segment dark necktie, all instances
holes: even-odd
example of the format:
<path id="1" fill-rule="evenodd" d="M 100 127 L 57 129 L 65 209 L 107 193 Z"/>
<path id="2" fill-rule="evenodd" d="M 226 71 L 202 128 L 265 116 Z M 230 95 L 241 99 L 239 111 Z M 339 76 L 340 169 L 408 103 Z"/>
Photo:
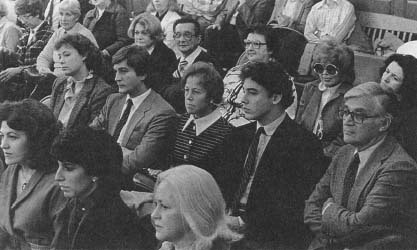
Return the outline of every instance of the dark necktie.
<path id="1" fill-rule="evenodd" d="M 255 169 L 257 152 L 260 136 L 261 134 L 265 134 L 264 127 L 259 127 L 254 137 L 249 148 L 245 164 L 244 165 L 242 177 L 239 186 L 239 188 L 234 199 L 232 210 L 232 211 L 235 215 L 239 206 L 240 200 L 242 197 L 246 189 L 249 182 L 251 176 L 252 176 Z"/>
<path id="2" fill-rule="evenodd" d="M 347 206 L 348 201 L 351 191 L 351 190 L 355 181 L 360 161 L 358 153 L 355 153 L 353 161 L 352 161 L 347 170 L 346 173 L 343 186 L 342 202 L 341 207 L 342 205 L 345 209 Z"/>
<path id="3" fill-rule="evenodd" d="M 119 140 L 118 139 L 122 129 L 126 123 L 128 119 L 133 103 L 131 99 L 129 99 L 128 98 L 126 107 L 119 121 L 116 126 L 116 128 L 114 132 L 113 137 L 115 140 Z"/>

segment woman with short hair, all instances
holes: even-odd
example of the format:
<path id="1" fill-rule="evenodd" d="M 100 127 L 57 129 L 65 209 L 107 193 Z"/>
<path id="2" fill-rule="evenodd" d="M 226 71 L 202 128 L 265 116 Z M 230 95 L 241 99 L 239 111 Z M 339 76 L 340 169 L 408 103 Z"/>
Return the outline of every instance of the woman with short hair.
<path id="1" fill-rule="evenodd" d="M 344 144 L 342 133 L 342 121 L 339 117 L 339 110 L 344 103 L 344 95 L 353 85 L 355 79 L 354 66 L 354 55 L 352 50 L 348 47 L 335 41 L 329 40 L 319 44 L 315 50 L 313 56 L 313 70 L 320 78 L 305 85 L 296 116 L 296 122 L 302 125 L 308 130 L 313 132 L 321 140 L 325 155 L 331 158 L 336 152 L 338 148 Z"/>
<path id="2" fill-rule="evenodd" d="M 161 250 L 183 250 L 187 249 L 198 250 L 228 250 L 232 242 L 240 240 L 241 236 L 230 229 L 227 224 L 228 217 L 225 213 L 225 202 L 219 187 L 213 177 L 206 171 L 200 168 L 190 165 L 181 165 L 165 171 L 158 175 L 158 179 L 155 186 L 154 199 L 155 208 L 151 215 L 151 217 L 156 233 L 156 238 L 163 242 Z"/>
<path id="3" fill-rule="evenodd" d="M 9 50 L 14 52 L 16 51 L 18 42 L 22 34 L 22 32 L 19 27 L 14 24 L 13 22 L 8 19 L 8 7 L 6 1 L 7 0 L 0 0 L 0 47 L 3 47 Z"/>
<path id="4" fill-rule="evenodd" d="M 0 129 L 1 147 L 7 167 L 0 177 L 0 249 L 51 249 L 52 241 L 56 234 L 56 216 L 66 202 L 54 180 L 55 172 L 58 166 L 56 160 L 50 153 L 50 147 L 59 130 L 58 122 L 48 107 L 33 99 L 26 99 L 19 102 L 5 102 L 0 105 L 0 117 L 1 125 Z"/>

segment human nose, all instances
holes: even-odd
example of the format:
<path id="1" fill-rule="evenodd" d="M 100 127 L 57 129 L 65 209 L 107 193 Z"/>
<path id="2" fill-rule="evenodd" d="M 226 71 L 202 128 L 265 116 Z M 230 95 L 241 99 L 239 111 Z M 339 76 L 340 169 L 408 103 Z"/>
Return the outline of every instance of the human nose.
<path id="1" fill-rule="evenodd" d="M 159 219 L 160 217 L 159 205 L 155 205 L 157 206 L 154 206 L 154 209 L 151 214 L 151 219 L 154 220 Z"/>
<path id="2" fill-rule="evenodd" d="M 60 166 L 59 166 L 57 171 L 55 175 L 55 181 L 62 181 L 63 179 L 62 171 L 62 167 Z"/>
<path id="3" fill-rule="evenodd" d="M 115 76 L 115 81 L 120 81 L 121 79 L 120 73 L 116 71 Z"/>
<path id="4" fill-rule="evenodd" d="M 1 148 L 4 149 L 9 147 L 9 145 L 7 139 L 3 137 L 1 140 L 0 145 Z"/>
<path id="5" fill-rule="evenodd" d="M 192 100 L 193 98 L 192 97 L 192 93 L 190 91 L 186 91 L 185 94 L 185 99 L 188 100 Z"/>

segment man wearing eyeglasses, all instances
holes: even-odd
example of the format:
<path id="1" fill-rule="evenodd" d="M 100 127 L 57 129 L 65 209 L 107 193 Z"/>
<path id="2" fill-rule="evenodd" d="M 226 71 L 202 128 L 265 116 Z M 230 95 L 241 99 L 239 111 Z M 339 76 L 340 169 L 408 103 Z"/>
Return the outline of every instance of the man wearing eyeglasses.
<path id="1" fill-rule="evenodd" d="M 345 104 L 339 113 L 343 123 L 343 132 L 344 140 L 347 144 L 339 149 L 328 169 L 306 202 L 304 220 L 314 234 L 315 238 L 310 245 L 309 249 L 416 249 L 417 219 L 417 165 L 414 161 L 388 132 L 392 124 L 396 104 L 394 98 L 385 92 L 379 84 L 370 82 L 359 85 L 348 91 L 344 97 Z"/>

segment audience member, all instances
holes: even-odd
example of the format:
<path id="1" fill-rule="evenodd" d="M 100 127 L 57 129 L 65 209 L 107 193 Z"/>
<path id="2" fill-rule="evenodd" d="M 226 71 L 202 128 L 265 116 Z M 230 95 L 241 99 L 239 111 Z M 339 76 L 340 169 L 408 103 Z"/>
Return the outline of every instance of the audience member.
<path id="1" fill-rule="evenodd" d="M 307 17 L 304 33 L 305 37 L 310 41 L 308 42 L 316 43 L 324 40 L 333 39 L 339 42 L 343 42 L 347 40 L 354 29 L 356 17 L 354 7 L 348 0 L 322 0 L 313 6 Z"/>
<path id="2" fill-rule="evenodd" d="M 243 67 L 241 75 L 244 93 L 242 100 L 243 110 L 248 119 L 257 121 L 238 128 L 232 132 L 230 139 L 231 145 L 226 144 L 225 151 L 226 158 L 218 179 L 235 219 L 235 223 L 245 228 L 245 237 L 242 242 L 233 248 L 237 250 L 251 249 L 303 249 L 309 240 L 308 233 L 303 223 L 303 216 L 304 202 L 324 171 L 322 150 L 319 140 L 312 134 L 296 123 L 286 115 L 285 109 L 293 103 L 292 84 L 284 70 L 278 64 L 261 62 L 252 62 Z"/>
<path id="3" fill-rule="evenodd" d="M 64 205 L 65 201 L 59 188 L 54 181 L 54 177 L 57 166 L 56 160 L 50 154 L 50 147 L 54 138 L 58 133 L 58 123 L 50 110 L 44 105 L 32 99 L 26 99 L 19 102 L 5 102 L 0 105 L 0 114 L 1 126 L 0 130 L 1 146 L 7 167 L 0 177 L 0 249 L 50 249 L 53 238 L 55 234 L 54 226 L 57 213 Z"/>
<path id="4" fill-rule="evenodd" d="M 97 47 L 94 46 L 89 39 L 79 34 L 65 36 L 56 42 L 55 49 L 58 58 L 57 62 L 61 64 L 62 69 L 65 76 L 58 77 L 53 84 L 51 98 L 50 107 L 57 118 L 67 128 L 82 126 L 86 126 L 93 121 L 96 116 L 98 116 L 107 98 L 114 90 L 99 76 L 103 73 L 103 66 L 101 54 Z"/>
<path id="5" fill-rule="evenodd" d="M 123 162 L 122 171 L 126 178 L 125 187 L 132 183 L 132 177 L 140 168 L 149 168 L 162 170 L 168 168 L 167 157 L 172 150 L 175 142 L 175 131 L 177 123 L 175 111 L 161 96 L 149 88 L 151 84 L 147 78 L 151 70 L 150 57 L 147 51 L 143 48 L 136 45 L 132 45 L 123 48 L 116 53 L 113 57 L 113 62 L 116 73 L 116 81 L 120 92 L 109 96 L 99 116 L 90 124 L 94 128 L 106 130 L 121 145 L 123 152 Z"/>
<path id="6" fill-rule="evenodd" d="M 18 26 L 17 26 L 11 21 L 7 18 L 8 13 L 8 9 L 7 5 L 6 0 L 1 0 L 0 3 L 0 47 L 3 47 L 11 51 L 16 51 L 18 42 L 22 34 L 22 32 Z"/>
<path id="7" fill-rule="evenodd" d="M 296 116 L 296 122 L 300 124 L 308 130 L 311 131 L 321 140 L 325 155 L 330 158 L 335 154 L 339 147 L 343 145 L 343 139 L 342 122 L 339 118 L 339 110 L 343 105 L 344 100 L 343 96 L 352 86 L 355 79 L 354 64 L 354 55 L 352 50 L 348 46 L 330 40 L 320 43 L 313 53 L 313 70 L 320 78 L 305 85 Z"/>
<path id="8" fill-rule="evenodd" d="M 60 27 L 60 23 L 59 4 L 64 0 L 46 0 L 48 1 L 46 5 L 45 11 L 44 13 L 45 19 L 51 27 L 53 31 L 55 31 Z M 90 0 L 77 0 L 80 4 L 80 16 L 79 20 L 84 20 L 84 17 L 86 13 L 94 7 L 94 6 L 90 4 Z M 45 0 L 41 0 L 44 2 L 45 4 Z"/>
<path id="9" fill-rule="evenodd" d="M 166 45 L 175 52 L 178 53 L 175 42 L 174 37 L 174 31 L 173 26 L 175 21 L 181 18 L 177 11 L 178 11 L 178 6 L 176 0 L 152 0 L 149 5 L 148 10 L 151 14 L 156 16 L 159 20 L 161 24 L 162 29 L 164 36 L 163 40 Z"/>
<path id="10" fill-rule="evenodd" d="M 180 165 L 159 174 L 157 183 L 155 187 L 154 198 L 155 208 L 151 215 L 152 221 L 156 231 L 156 238 L 163 242 L 161 250 L 183 250 L 187 249 L 200 250 L 226 250 L 230 249 L 230 243 L 241 239 L 240 235 L 230 230 L 227 224 L 229 219 L 225 212 L 225 202 L 221 192 L 213 177 L 207 171 L 191 165 Z"/>
<path id="11" fill-rule="evenodd" d="M 223 107 L 224 105 L 223 115 L 229 122 L 235 126 L 240 126 L 251 122 L 246 118 L 244 116 L 244 112 L 241 105 L 243 93 L 242 87 L 243 83 L 241 77 L 240 79 L 241 70 L 247 63 L 256 62 L 263 62 L 276 61 L 277 57 L 282 56 L 276 48 L 279 38 L 277 35 L 276 30 L 266 26 L 259 26 L 250 31 L 245 42 L 246 51 L 245 52 L 248 62 L 234 67 L 229 70 L 223 80 L 224 82 Z M 297 95 L 293 84 L 293 90 L 294 102 L 285 110 L 293 120 L 297 109 Z"/>
<path id="12" fill-rule="evenodd" d="M 181 81 L 185 91 L 185 107 L 188 113 L 183 115 L 178 125 L 176 142 L 173 153 L 173 165 L 186 164 L 191 164 L 204 169 L 210 173 L 216 178 L 216 169 L 220 167 L 224 152 L 224 143 L 225 139 L 231 131 L 232 127 L 225 119 L 221 117 L 221 113 L 217 107 L 222 102 L 223 85 L 222 78 L 212 65 L 202 62 L 197 62 L 189 67 Z"/>
<path id="13" fill-rule="evenodd" d="M 331 164 L 306 203 L 305 214 L 305 222 L 316 236 L 308 249 L 415 249 L 416 245 L 410 246 L 407 235 L 410 234 L 410 240 L 415 241 L 416 230 L 417 198 L 415 191 L 417 187 L 417 164 L 403 149 L 394 138 L 388 135 L 395 110 L 395 98 L 383 90 L 379 84 L 370 82 L 355 86 L 345 94 L 345 104 L 339 115 L 343 118 L 343 130 L 344 140 L 347 145 L 343 146 L 334 157 Z"/>
<path id="14" fill-rule="evenodd" d="M 307 17 L 315 1 L 313 0 L 276 0 L 275 3 L 274 9 L 268 22 L 268 24 L 275 28 L 278 27 L 289 27 L 301 32 L 304 32 Z"/>
<path id="15" fill-rule="evenodd" d="M 161 94 L 172 82 L 172 75 L 177 66 L 177 60 L 174 52 L 163 43 L 164 36 L 159 19 L 150 13 L 145 12 L 135 17 L 130 26 L 128 32 L 129 36 L 135 39 L 135 44 L 146 49 L 150 55 L 150 57 L 153 73 L 147 77 L 152 78 L 152 89 Z"/>
<path id="16" fill-rule="evenodd" d="M 53 55 L 54 47 L 55 43 L 66 34 L 79 34 L 83 35 L 89 39 L 97 48 L 98 46 L 96 40 L 94 36 L 91 31 L 86 28 L 78 22 L 78 20 L 81 14 L 80 5 L 77 0 L 64 0 L 58 5 L 59 11 L 60 23 L 61 27 L 55 31 L 46 45 L 40 54 L 37 59 L 37 68 L 40 74 L 45 74 L 52 73 L 58 76 L 63 75 L 60 65 L 56 60 L 56 55 Z M 54 67 L 51 69 L 52 65 Z"/>
<path id="17" fill-rule="evenodd" d="M 412 157 L 416 160 L 417 158 L 417 130 L 415 124 L 417 124 L 417 85 L 416 81 L 417 77 L 417 59 L 409 55 L 395 54 L 386 59 L 384 67 L 380 70 L 382 71 L 381 78 L 381 85 L 383 89 L 394 94 L 399 102 L 400 106 L 398 121 L 391 130 L 392 133 L 407 152 Z"/>
<path id="18" fill-rule="evenodd" d="M 19 40 L 16 53 L 11 53 L 9 59 L 9 63 L 3 62 L 3 66 L 9 67 L 0 72 L 0 81 L 1 85 L 0 96 L 0 100 L 18 100 L 27 97 L 28 92 L 30 93 L 35 86 L 33 81 L 26 81 L 23 74 L 25 70 L 31 70 L 35 68 L 36 64 L 36 59 L 49 40 L 52 34 L 49 26 L 46 21 L 43 21 L 43 3 L 39 0 L 17 0 L 15 4 L 15 10 L 21 23 L 28 29 Z"/>
<path id="19" fill-rule="evenodd" d="M 146 246 L 145 239 L 146 232 L 142 231 L 134 212 L 127 207 L 120 197 L 120 181 L 119 177 L 123 158 L 121 149 L 114 139 L 104 131 L 99 131 L 86 127 L 68 130 L 60 134 L 52 146 L 52 152 L 58 160 L 59 166 L 55 178 L 65 197 L 70 198 L 65 207 L 57 216 L 60 227 L 59 234 L 55 241 L 58 249 L 74 250 L 79 249 L 140 249 L 147 250 L 152 248 Z"/>

